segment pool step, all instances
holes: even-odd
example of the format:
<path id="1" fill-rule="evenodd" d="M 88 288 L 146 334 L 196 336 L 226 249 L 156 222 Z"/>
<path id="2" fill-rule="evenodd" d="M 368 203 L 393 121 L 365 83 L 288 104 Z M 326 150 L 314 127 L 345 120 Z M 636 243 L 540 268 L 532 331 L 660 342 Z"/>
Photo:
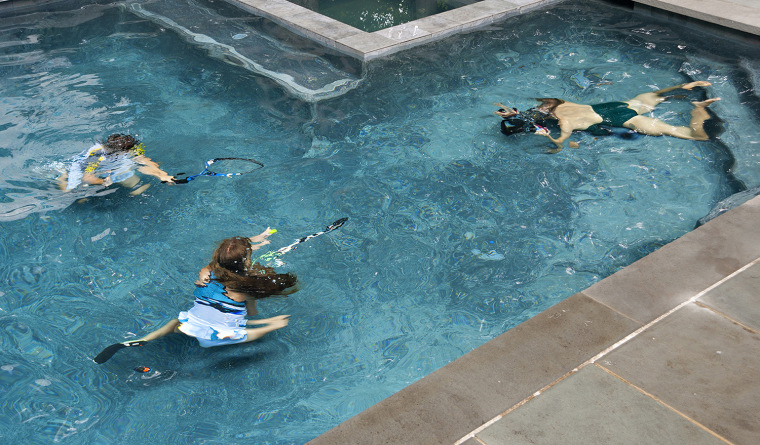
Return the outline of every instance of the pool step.
<path id="1" fill-rule="evenodd" d="M 351 70 L 337 68 L 332 60 L 351 65 L 339 56 L 327 53 L 327 49 L 316 46 L 313 42 L 290 35 L 285 39 L 271 34 L 288 32 L 266 20 L 227 6 L 227 16 L 220 13 L 226 5 L 205 3 L 201 0 L 127 0 L 124 5 L 130 12 L 175 31 L 192 44 L 205 48 L 214 57 L 272 79 L 293 95 L 307 102 L 313 102 L 338 96 L 357 87 L 361 80 L 361 67 L 348 66 Z"/>

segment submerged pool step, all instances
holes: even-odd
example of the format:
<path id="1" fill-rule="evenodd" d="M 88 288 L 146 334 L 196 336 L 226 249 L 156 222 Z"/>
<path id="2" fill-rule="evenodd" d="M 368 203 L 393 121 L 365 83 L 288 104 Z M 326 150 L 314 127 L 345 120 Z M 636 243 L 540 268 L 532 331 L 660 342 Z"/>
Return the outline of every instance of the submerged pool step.
<path id="1" fill-rule="evenodd" d="M 242 12 L 233 17 L 225 16 L 198 0 L 126 0 L 125 5 L 128 10 L 139 16 L 174 30 L 190 42 L 206 49 L 212 56 L 269 78 L 279 84 L 296 97 L 309 102 L 313 102 L 338 96 L 357 87 L 362 77 L 337 67 L 322 54 L 309 50 L 306 43 L 303 47 L 298 46 L 297 39 L 286 41 L 273 36 L 257 26 L 254 18 L 241 17 Z"/>

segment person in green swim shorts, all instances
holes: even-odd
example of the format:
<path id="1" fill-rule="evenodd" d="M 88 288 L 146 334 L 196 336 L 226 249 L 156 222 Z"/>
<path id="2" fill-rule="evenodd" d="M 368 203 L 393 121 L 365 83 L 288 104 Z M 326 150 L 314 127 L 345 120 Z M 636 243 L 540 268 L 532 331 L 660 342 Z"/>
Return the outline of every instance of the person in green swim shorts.
<path id="1" fill-rule="evenodd" d="M 655 107 L 666 99 L 663 94 L 679 89 L 690 90 L 696 87 L 704 87 L 712 85 L 706 81 L 696 81 L 641 94 L 628 101 L 603 103 L 595 105 L 578 104 L 554 98 L 539 98 L 540 105 L 531 110 L 527 115 L 540 114 L 544 120 L 557 120 L 561 132 L 558 138 L 553 137 L 548 129 L 534 122 L 536 117 L 529 119 L 532 126 L 526 130 L 519 130 L 534 132 L 551 140 L 557 147 L 552 153 L 559 152 L 563 147 L 564 141 L 570 137 L 573 131 L 588 131 L 596 135 L 611 134 L 610 128 L 625 128 L 641 134 L 656 136 L 664 135 L 693 140 L 708 140 L 709 138 L 704 128 L 704 122 L 711 117 L 705 107 L 721 98 L 715 98 L 691 103 L 694 105 L 689 126 L 674 126 L 656 118 L 642 115 L 653 111 Z M 527 122 L 518 118 L 522 115 L 518 110 L 495 103 L 502 108 L 494 113 L 505 119 L 502 123 L 502 132 L 510 134 L 518 131 L 510 122 Z M 578 148 L 577 142 L 569 142 L 570 147 Z"/>

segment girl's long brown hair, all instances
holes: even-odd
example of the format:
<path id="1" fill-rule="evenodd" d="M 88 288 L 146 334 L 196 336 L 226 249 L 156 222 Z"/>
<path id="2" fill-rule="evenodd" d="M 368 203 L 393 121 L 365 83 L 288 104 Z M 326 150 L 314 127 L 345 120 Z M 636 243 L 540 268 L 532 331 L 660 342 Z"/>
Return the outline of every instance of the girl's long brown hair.
<path id="1" fill-rule="evenodd" d="M 297 277 L 291 273 L 282 274 L 276 273 L 274 269 L 257 263 L 250 264 L 251 244 L 249 238 L 239 237 L 222 240 L 220 245 L 214 252 L 209 267 L 218 281 L 230 290 L 247 294 L 258 299 L 274 295 L 283 295 L 285 290 L 296 285 Z"/>

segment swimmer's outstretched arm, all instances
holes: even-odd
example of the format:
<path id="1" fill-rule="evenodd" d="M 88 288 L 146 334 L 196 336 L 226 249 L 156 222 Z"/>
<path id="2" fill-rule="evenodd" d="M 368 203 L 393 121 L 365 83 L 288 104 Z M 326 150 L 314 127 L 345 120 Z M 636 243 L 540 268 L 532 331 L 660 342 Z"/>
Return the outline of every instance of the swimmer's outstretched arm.
<path id="1" fill-rule="evenodd" d="M 504 119 L 506 119 L 516 115 L 520 113 L 518 112 L 512 108 L 507 106 L 500 103 L 494 103 L 494 105 L 500 107 L 498 108 L 502 109 L 506 111 L 495 111 L 494 114 L 496 114 Z"/>
<path id="2" fill-rule="evenodd" d="M 267 238 L 274 233 L 276 233 L 276 229 L 271 229 L 269 226 L 265 231 L 258 235 L 248 238 L 252 244 L 252 250 L 256 250 L 265 245 L 270 244 L 270 242 Z"/>
<path id="3" fill-rule="evenodd" d="M 683 89 L 690 90 L 696 87 L 704 87 L 713 85 L 707 81 L 695 81 L 691 82 L 685 83 L 655 91 L 654 94 L 660 95 L 679 89 Z"/>
<path id="4" fill-rule="evenodd" d="M 170 175 L 166 172 L 161 169 L 156 162 L 147 157 L 143 155 L 136 155 L 133 159 L 138 165 L 139 163 L 138 171 L 145 174 L 153 176 L 164 182 L 172 184 L 174 183 L 174 177 Z"/>

